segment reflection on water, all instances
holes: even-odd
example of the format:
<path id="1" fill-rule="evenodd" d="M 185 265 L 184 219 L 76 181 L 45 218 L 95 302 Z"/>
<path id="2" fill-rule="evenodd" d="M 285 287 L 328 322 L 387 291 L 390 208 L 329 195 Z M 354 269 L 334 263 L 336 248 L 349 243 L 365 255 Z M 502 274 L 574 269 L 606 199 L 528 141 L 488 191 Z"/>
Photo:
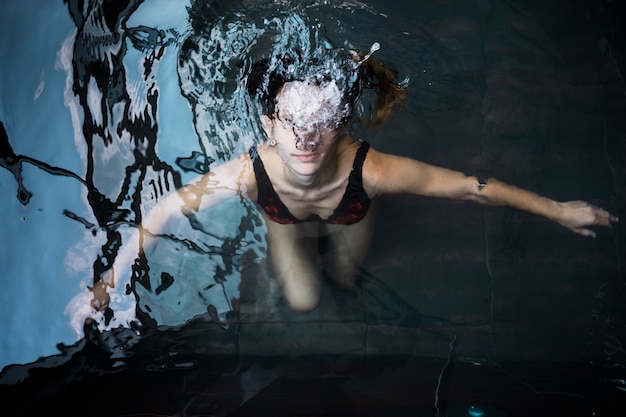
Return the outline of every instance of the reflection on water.
<path id="1" fill-rule="evenodd" d="M 372 9 L 358 2 L 286 3 L 277 9 L 274 2 L 196 2 L 177 4 L 178 9 L 187 8 L 188 20 L 151 26 L 145 17 L 156 12 L 141 0 L 126 2 L 123 7 L 106 2 L 67 1 L 68 11 L 76 27 L 61 47 L 58 58 L 67 76 L 65 103 L 72 115 L 77 144 L 85 164 L 85 177 L 26 156 L 15 156 L 6 131 L 3 135 L 3 166 L 12 172 L 19 187 L 19 200 L 26 205 L 31 195 L 20 176 L 21 164 L 28 162 L 54 175 L 65 175 L 76 179 L 85 187 L 86 197 L 96 223 L 66 209 L 64 214 L 93 232 L 77 246 L 94 246 L 94 241 L 101 241 L 92 265 L 93 275 L 85 290 L 70 302 L 66 310 L 78 335 L 82 335 L 84 323 L 96 321 L 101 331 L 140 324 L 175 326 L 203 314 L 226 325 L 239 297 L 240 274 L 246 263 L 265 256 L 264 228 L 253 204 L 243 200 L 192 217 L 184 216 L 165 233 L 154 247 L 138 256 L 130 269 L 116 272 L 115 282 L 107 275 L 129 234 L 158 202 L 182 185 L 185 174 L 201 174 L 243 152 L 262 139 L 257 115 L 246 90 L 245 79 L 253 62 L 267 58 L 271 63 L 286 55 L 305 61 L 330 42 L 322 35 L 329 29 L 341 34 L 342 24 L 338 20 L 324 27 L 319 16 L 333 16 L 334 12 L 375 14 Z M 181 95 L 187 99 L 198 142 L 183 154 L 159 154 L 160 119 L 159 98 L 163 73 L 172 74 L 161 66 L 174 63 Z M 209 230 L 199 224 L 210 224 Z"/>
<path id="2" fill-rule="evenodd" d="M 113 289 L 107 275 L 121 247 L 152 207 L 191 178 L 240 154 L 262 138 L 243 81 L 252 62 L 297 48 L 310 52 L 327 38 L 335 45 L 366 50 L 379 41 L 381 57 L 390 58 L 412 82 L 405 115 L 390 132 L 373 134 L 372 141 L 382 148 L 471 172 L 483 167 L 512 182 L 556 196 L 588 196 L 622 210 L 623 135 L 626 131 L 616 115 L 623 109 L 623 82 L 611 51 L 618 40 L 602 33 L 568 44 L 568 36 L 540 29 L 559 8 L 548 4 L 542 10 L 521 2 L 480 3 L 476 8 L 458 4 L 454 13 L 443 1 L 406 12 L 399 5 L 332 1 L 130 1 L 120 2 L 66 0 L 63 12 L 75 28 L 58 48 L 58 67 L 66 76 L 63 113 L 71 117 L 75 144 L 84 165 L 74 170 L 31 155 L 12 132 L 10 118 L 0 114 L 0 165 L 11 177 L 11 199 L 27 208 L 37 194 L 22 174 L 30 167 L 80 185 L 89 210 L 84 214 L 68 206 L 54 216 L 66 218 L 87 232 L 68 252 L 68 269 L 83 277 L 67 307 L 67 319 L 81 340 L 60 345 L 62 352 L 30 365 L 5 368 L 4 381 L 30 381 L 28 387 L 56 394 L 62 386 L 80 390 L 72 381 L 85 380 L 90 389 L 98 389 L 98 377 L 110 373 L 118 384 L 130 375 L 147 384 L 152 377 L 171 390 L 152 388 L 171 403 L 155 411 L 239 416 L 270 403 L 277 392 L 297 394 L 296 386 L 323 393 L 348 415 L 356 415 L 354 404 L 369 397 L 374 407 L 391 406 L 397 415 L 456 413 L 504 380 L 509 393 L 526 386 L 529 401 L 548 398 L 554 412 L 565 397 L 571 410 L 597 411 L 604 398 L 617 399 L 624 390 L 624 277 L 620 236 L 582 243 L 517 214 L 444 206 L 422 201 L 391 200 L 380 223 L 384 234 L 367 265 L 358 297 L 328 289 L 327 304 L 309 320 L 286 318 L 275 285 L 266 277 L 264 227 L 254 207 L 242 199 L 191 217 L 180 216 L 152 249 L 117 273 Z M 561 379 L 546 381 L 543 372 L 503 366 L 505 354 L 516 359 L 582 357 L 609 369 L 607 376 L 585 368 L 590 376 L 575 386 L 559 385 L 569 377 L 563 366 L 553 365 Z M 605 12 L 576 3 L 584 12 L 574 26 L 583 34 L 600 32 Z M 350 354 L 391 354 L 413 352 L 438 359 L 392 356 L 365 365 Z M 484 410 L 515 410 L 494 395 Z M 131 400 L 108 406 L 112 415 L 129 411 Z M 312 362 L 281 354 L 314 354 Z M 490 383 L 472 387 L 487 372 Z M 570 51 L 576 47 L 594 52 L 585 55 Z M 104 288 L 108 298 L 105 304 L 97 295 Z M 31 395 L 21 393 L 20 401 L 30 403 Z M 179 97 L 176 107 L 163 98 Z M 231 396 L 221 392 L 232 383 Z"/>
<path id="3" fill-rule="evenodd" d="M 243 4 L 236 2 L 192 2 L 189 8 L 189 25 L 183 28 L 133 27 L 127 23 L 141 2 L 129 2 L 126 7 L 112 9 L 108 3 L 93 3 L 82 9 L 70 1 L 69 8 L 77 28 L 75 36 L 68 38 L 64 49 L 71 52 L 71 65 L 66 68 L 72 81 L 71 89 L 75 96 L 72 111 L 83 115 L 81 129 L 86 145 L 88 200 L 100 227 L 107 236 L 93 265 L 93 283 L 89 285 L 90 291 L 77 296 L 67 308 L 78 333 L 88 317 L 99 322 L 102 329 L 131 326 L 137 316 L 145 324 L 177 326 L 196 316 L 209 314 L 212 319 L 225 323 L 239 297 L 239 286 L 243 255 L 250 262 L 264 254 L 263 226 L 252 204 L 243 200 L 214 211 L 182 216 L 178 223 L 172 224 L 154 247 L 137 256 L 130 275 L 115 270 L 115 282 L 109 272 L 130 228 L 141 223 L 147 212 L 172 191 L 181 187 L 181 171 L 202 174 L 211 169 L 211 164 L 224 162 L 242 153 L 262 138 L 257 116 L 247 92 L 245 80 L 252 64 L 263 58 L 271 63 L 288 54 L 305 61 L 326 41 L 320 38 L 318 27 L 306 14 L 307 7 L 319 9 L 320 5 L 274 8 L 273 3 Z M 159 71 L 168 54 L 175 54 L 181 93 L 188 100 L 198 141 L 188 156 L 157 155 L 159 131 Z M 340 6 L 354 11 L 348 2 Z M 322 6 L 332 11 L 333 5 Z M 177 166 L 168 164 L 173 158 Z M 293 12 L 299 9 L 303 16 Z"/>

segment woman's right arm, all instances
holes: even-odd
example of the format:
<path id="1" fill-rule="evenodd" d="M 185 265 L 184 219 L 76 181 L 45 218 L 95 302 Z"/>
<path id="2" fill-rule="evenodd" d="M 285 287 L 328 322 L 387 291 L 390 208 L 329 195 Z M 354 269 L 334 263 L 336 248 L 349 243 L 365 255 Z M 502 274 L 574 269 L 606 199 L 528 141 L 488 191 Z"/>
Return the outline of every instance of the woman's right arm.
<path id="1" fill-rule="evenodd" d="M 256 199 L 256 184 L 250 156 L 246 153 L 217 167 L 209 172 L 199 176 L 182 187 L 159 200 L 153 208 L 149 210 L 141 222 L 130 234 L 121 247 L 111 268 L 104 273 L 91 289 L 94 295 L 92 306 L 97 310 L 102 310 L 107 307 L 109 300 L 106 288 L 115 287 L 116 276 L 128 273 L 136 258 L 146 250 L 149 243 L 152 239 L 145 240 L 146 235 L 153 237 L 163 234 L 169 221 L 178 217 L 190 215 L 217 205 L 229 199 L 247 198 L 252 200 Z"/>
<path id="2" fill-rule="evenodd" d="M 142 221 L 140 229 L 153 235 L 161 234 L 164 226 L 171 218 L 182 215 L 187 215 L 207 209 L 228 200 L 242 197 L 252 199 L 256 196 L 256 181 L 253 173 L 251 161 L 247 153 L 217 167 L 209 172 L 197 177 L 176 191 L 170 194 L 156 204 L 148 213 Z"/>

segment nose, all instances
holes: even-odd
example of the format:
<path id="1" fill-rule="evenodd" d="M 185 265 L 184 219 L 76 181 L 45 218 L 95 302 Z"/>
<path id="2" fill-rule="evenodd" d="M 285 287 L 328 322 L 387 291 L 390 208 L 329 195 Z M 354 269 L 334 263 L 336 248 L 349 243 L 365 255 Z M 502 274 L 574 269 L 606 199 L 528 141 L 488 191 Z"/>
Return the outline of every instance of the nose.
<path id="1" fill-rule="evenodd" d="M 313 132 L 305 135 L 296 135 L 296 148 L 301 151 L 311 152 L 317 150 L 322 142 L 322 136 L 318 133 Z"/>

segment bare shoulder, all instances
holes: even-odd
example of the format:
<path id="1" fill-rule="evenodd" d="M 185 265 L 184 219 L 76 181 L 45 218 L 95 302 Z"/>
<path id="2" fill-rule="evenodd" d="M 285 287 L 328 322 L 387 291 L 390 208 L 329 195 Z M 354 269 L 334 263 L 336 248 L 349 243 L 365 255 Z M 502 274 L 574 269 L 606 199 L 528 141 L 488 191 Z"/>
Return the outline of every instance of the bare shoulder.
<path id="1" fill-rule="evenodd" d="M 184 186 L 183 189 L 194 190 L 203 194 L 213 194 L 222 195 L 225 197 L 231 194 L 243 195 L 248 198 L 255 199 L 257 186 L 250 155 L 246 152 L 231 160 L 211 168 L 208 172 L 197 177 Z"/>
<path id="2" fill-rule="evenodd" d="M 252 160 L 249 153 L 247 152 L 237 157 L 214 168 L 208 174 L 226 182 L 236 181 L 245 183 L 246 185 L 251 180 L 250 175 L 253 171 L 252 164 Z"/>
<path id="3" fill-rule="evenodd" d="M 390 192 L 390 185 L 398 181 L 406 165 L 412 161 L 408 158 L 378 151 L 376 148 L 370 147 L 363 165 L 363 181 L 366 191 L 370 197 L 375 197 L 376 195 L 385 194 Z"/>

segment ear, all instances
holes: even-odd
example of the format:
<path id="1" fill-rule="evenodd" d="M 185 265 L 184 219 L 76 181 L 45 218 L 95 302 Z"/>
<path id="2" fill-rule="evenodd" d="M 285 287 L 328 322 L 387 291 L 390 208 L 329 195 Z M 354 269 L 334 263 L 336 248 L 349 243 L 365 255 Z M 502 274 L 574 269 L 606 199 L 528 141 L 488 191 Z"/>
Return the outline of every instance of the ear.
<path id="1" fill-rule="evenodd" d="M 271 133 L 273 129 L 274 123 L 273 119 L 266 115 L 262 115 L 260 119 L 262 128 L 265 130 L 266 134 L 267 134 Z"/>

